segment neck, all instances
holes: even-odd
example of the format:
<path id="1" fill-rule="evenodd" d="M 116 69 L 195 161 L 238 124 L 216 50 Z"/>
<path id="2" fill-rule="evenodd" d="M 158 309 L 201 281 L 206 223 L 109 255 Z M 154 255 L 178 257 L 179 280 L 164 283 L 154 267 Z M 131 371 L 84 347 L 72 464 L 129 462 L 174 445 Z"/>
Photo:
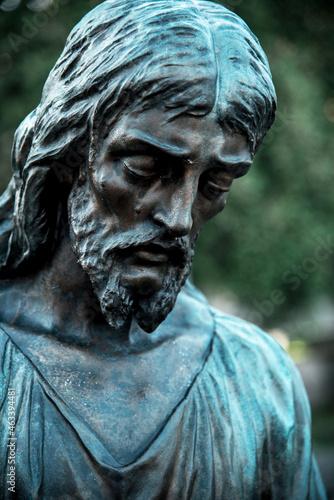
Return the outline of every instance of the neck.
<path id="1" fill-rule="evenodd" d="M 60 241 L 51 260 L 36 274 L 13 280 L 6 280 L 1 283 L 0 296 L 5 296 L 2 314 L 2 321 L 26 328 L 30 327 L 57 337 L 62 341 L 97 345 L 108 344 L 116 348 L 131 343 L 131 322 L 120 330 L 112 329 L 102 315 L 99 303 L 94 294 L 91 282 L 78 263 L 71 246 L 68 228 L 66 226 L 62 232 Z"/>

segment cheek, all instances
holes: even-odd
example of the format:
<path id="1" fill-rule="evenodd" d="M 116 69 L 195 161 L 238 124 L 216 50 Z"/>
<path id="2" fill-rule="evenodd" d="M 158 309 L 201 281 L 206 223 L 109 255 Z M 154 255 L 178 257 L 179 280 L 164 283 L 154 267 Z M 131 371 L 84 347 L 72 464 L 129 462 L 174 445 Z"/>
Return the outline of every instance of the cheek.
<path id="1" fill-rule="evenodd" d="M 216 200 L 209 200 L 204 197 L 201 193 L 198 193 L 192 212 L 194 233 L 195 232 L 201 229 L 203 225 L 223 210 L 226 204 L 226 200 L 227 196 L 225 196 Z"/>
<path id="2" fill-rule="evenodd" d="M 98 172 L 94 172 L 91 177 L 94 192 L 98 201 L 99 206 L 102 210 L 110 212 L 114 215 L 125 216 L 133 211 L 136 192 L 136 186 L 129 186 L 122 174 L 118 174 L 117 169 L 110 167 L 107 172 L 101 167 Z"/>

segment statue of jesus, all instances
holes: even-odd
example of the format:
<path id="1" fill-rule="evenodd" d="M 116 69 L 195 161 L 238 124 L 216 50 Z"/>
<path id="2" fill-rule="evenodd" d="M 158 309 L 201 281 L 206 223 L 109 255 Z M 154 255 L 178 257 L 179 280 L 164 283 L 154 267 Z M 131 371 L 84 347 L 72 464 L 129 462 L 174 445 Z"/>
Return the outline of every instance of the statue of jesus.
<path id="1" fill-rule="evenodd" d="M 17 129 L 13 149 L 13 177 L 0 202 L 0 456 L 1 466 L 0 489 L 5 499 L 156 500 L 325 499 L 325 494 L 311 450 L 309 405 L 299 374 L 288 356 L 270 336 L 248 323 L 214 310 L 188 280 L 196 240 L 203 224 L 223 210 L 234 180 L 248 173 L 254 157 L 274 119 L 276 98 L 268 63 L 256 37 L 239 17 L 216 3 L 194 0 L 107 0 L 89 13 L 71 32 L 63 52 L 47 79 L 40 104 Z"/>

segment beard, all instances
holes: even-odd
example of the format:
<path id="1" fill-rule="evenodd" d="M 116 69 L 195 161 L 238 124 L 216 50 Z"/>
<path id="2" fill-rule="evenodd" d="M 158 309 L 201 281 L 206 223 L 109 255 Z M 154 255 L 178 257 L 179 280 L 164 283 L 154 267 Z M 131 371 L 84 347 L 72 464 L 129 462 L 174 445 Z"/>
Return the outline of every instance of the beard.
<path id="1" fill-rule="evenodd" d="M 119 329 L 124 327 L 134 319 L 141 328 L 148 333 L 152 332 L 164 321 L 175 305 L 178 294 L 189 276 L 194 253 L 196 237 L 190 246 L 187 238 L 172 239 L 167 233 L 160 228 L 147 230 L 147 226 L 121 232 L 116 230 L 112 214 L 104 214 L 96 208 L 91 195 L 81 186 L 75 186 L 70 194 L 68 206 L 70 231 L 73 250 L 79 263 L 89 278 L 100 305 L 104 317 L 112 328 Z M 171 258 L 163 274 L 162 285 L 157 289 L 150 290 L 149 280 L 143 280 L 137 287 L 130 286 L 124 274 L 124 268 L 123 257 L 137 247 L 146 245 L 157 245 L 164 248 Z"/>

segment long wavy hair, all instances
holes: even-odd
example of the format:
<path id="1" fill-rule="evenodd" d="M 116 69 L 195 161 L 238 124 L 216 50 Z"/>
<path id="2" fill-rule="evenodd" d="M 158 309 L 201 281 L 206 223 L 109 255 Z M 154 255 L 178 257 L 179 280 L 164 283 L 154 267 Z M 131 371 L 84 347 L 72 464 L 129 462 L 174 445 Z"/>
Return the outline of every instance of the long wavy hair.
<path id="1" fill-rule="evenodd" d="M 63 52 L 49 75 L 44 87 L 40 104 L 22 123 L 15 133 L 12 158 L 13 177 L 0 200 L 0 278 L 24 273 L 40 256 L 49 255 L 57 238 L 57 230 L 71 185 L 76 176 L 85 176 L 86 167 L 98 150 L 97 141 L 117 120 L 124 110 L 134 105 L 143 109 L 160 105 L 176 114 L 206 115 L 216 106 L 220 122 L 231 129 L 245 133 L 254 152 L 258 149 L 266 133 L 273 122 L 276 108 L 276 96 L 267 59 L 257 39 L 242 20 L 224 7 L 207 1 L 184 0 L 106 0 L 82 19 L 69 36 Z M 216 91 L 212 94 L 212 81 L 216 82 Z"/>

